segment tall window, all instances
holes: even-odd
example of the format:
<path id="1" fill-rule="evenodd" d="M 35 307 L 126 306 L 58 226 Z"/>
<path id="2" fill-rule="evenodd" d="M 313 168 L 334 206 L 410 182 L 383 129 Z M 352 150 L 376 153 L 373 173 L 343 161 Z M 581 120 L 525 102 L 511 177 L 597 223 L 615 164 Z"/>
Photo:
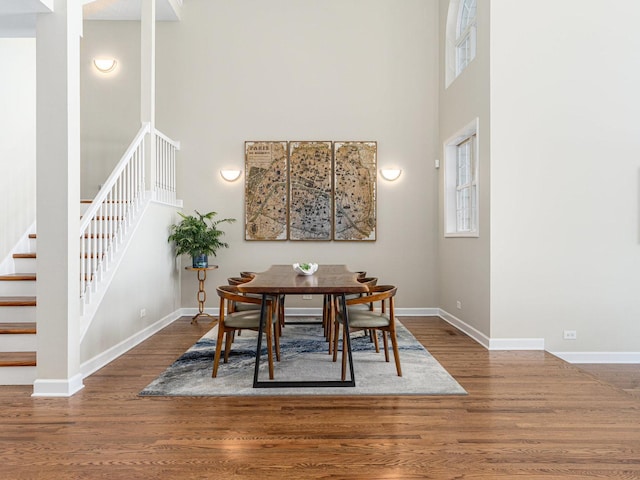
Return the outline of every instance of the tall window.
<path id="1" fill-rule="evenodd" d="M 459 17 L 457 25 L 456 44 L 456 76 L 462 72 L 475 56 L 476 50 L 476 0 L 462 0 L 459 9 Z"/>
<path id="2" fill-rule="evenodd" d="M 453 138 L 445 146 L 445 236 L 478 236 L 478 162 L 477 145 L 478 141 L 476 120 Z"/>
<path id="3" fill-rule="evenodd" d="M 475 163 L 474 159 L 475 155 L 475 135 L 467 138 L 456 146 L 456 232 L 472 232 L 476 230 L 477 181 L 475 173 Z"/>

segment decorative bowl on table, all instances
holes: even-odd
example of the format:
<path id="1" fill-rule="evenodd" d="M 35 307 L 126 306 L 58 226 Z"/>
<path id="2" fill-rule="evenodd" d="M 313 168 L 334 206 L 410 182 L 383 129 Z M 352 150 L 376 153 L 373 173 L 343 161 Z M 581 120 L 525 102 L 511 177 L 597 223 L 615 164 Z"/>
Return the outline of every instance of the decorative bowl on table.
<path id="1" fill-rule="evenodd" d="M 318 263 L 294 263 L 293 266 L 294 271 L 300 275 L 313 275 L 317 271 L 318 267 Z"/>

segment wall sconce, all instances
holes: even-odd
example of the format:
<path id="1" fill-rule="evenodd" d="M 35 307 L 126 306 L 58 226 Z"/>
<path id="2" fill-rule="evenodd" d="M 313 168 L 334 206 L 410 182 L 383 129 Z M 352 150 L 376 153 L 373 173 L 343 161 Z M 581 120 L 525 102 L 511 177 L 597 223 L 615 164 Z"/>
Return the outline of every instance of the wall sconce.
<path id="1" fill-rule="evenodd" d="M 94 65 L 100 72 L 104 73 L 108 73 L 114 70 L 117 64 L 116 60 L 112 58 L 111 59 L 107 58 L 94 58 L 93 61 Z"/>
<path id="2" fill-rule="evenodd" d="M 236 181 L 241 175 L 242 171 L 237 169 L 222 169 L 221 171 L 220 169 L 220 174 L 225 181 L 232 182 Z"/>
<path id="3" fill-rule="evenodd" d="M 398 179 L 402 172 L 402 170 L 398 168 L 382 168 L 384 169 L 380 169 L 380 173 L 383 178 L 388 181 L 394 181 Z"/>

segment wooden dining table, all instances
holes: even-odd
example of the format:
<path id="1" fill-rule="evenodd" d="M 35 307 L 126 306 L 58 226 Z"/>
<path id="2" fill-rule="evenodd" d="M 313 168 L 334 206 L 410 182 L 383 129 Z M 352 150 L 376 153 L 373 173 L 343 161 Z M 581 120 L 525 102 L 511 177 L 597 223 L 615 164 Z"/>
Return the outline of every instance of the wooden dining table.
<path id="1" fill-rule="evenodd" d="M 254 388 L 307 387 L 355 387 L 355 380 L 350 337 L 346 336 L 346 347 L 350 378 L 344 380 L 279 380 L 259 381 L 259 373 L 260 355 L 263 329 L 265 324 L 267 298 L 282 295 L 330 295 L 340 299 L 342 312 L 344 312 L 344 327 L 348 332 L 349 326 L 345 295 L 352 294 L 365 293 L 369 290 L 367 286 L 359 282 L 357 273 L 349 271 L 345 265 L 319 265 L 318 270 L 312 275 L 303 275 L 296 273 L 291 265 L 272 265 L 267 271 L 256 273 L 252 281 L 236 286 L 241 293 L 262 294 L 261 319 L 256 350 L 256 356 L 253 385 Z"/>

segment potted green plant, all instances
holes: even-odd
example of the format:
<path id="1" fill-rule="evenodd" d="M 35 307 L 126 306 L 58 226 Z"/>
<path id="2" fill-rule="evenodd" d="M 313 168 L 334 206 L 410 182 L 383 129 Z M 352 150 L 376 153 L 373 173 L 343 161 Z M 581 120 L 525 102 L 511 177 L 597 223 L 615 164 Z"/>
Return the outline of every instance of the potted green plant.
<path id="1" fill-rule="evenodd" d="M 204 214 L 195 211 L 196 215 L 185 215 L 179 212 L 178 213 L 182 219 L 179 223 L 170 226 L 171 233 L 168 238 L 168 242 L 174 242 L 176 246 L 176 256 L 186 254 L 192 256 L 192 264 L 193 268 L 203 268 L 208 267 L 208 255 L 216 256 L 217 249 L 226 248 L 230 246 L 221 240 L 221 236 L 225 233 L 216 227 L 220 224 L 225 222 L 230 223 L 237 221 L 233 218 L 227 218 L 216 220 L 214 218 L 218 212 L 211 212 Z"/>

